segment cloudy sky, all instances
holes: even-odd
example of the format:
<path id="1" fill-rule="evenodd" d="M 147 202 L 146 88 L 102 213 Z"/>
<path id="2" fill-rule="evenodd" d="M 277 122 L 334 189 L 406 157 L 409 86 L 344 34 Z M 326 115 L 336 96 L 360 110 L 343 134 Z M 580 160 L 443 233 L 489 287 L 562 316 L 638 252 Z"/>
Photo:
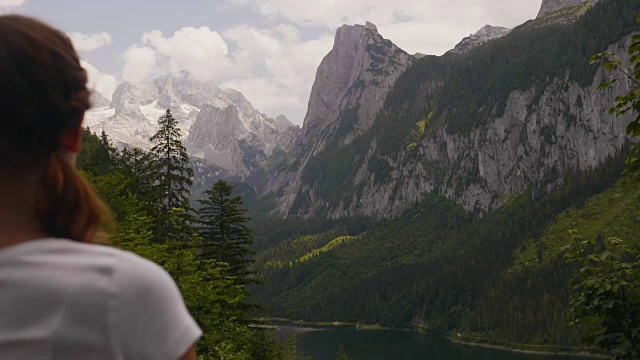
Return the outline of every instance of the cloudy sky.
<path id="1" fill-rule="evenodd" d="M 302 124 L 317 66 L 332 46 L 334 30 L 342 24 L 363 23 L 368 20 L 376 24 L 381 34 L 408 52 L 440 55 L 450 49 L 461 39 L 487 24 L 512 27 L 536 16 L 540 6 L 539 0 L 227 0 L 0 0 L 0 13 L 16 12 L 40 18 L 67 32 L 80 52 L 94 88 L 109 98 L 118 83 L 123 81 L 142 82 L 168 72 L 186 71 L 201 79 L 214 81 L 223 88 L 230 87 L 243 92 L 256 108 L 272 116 L 283 113 L 295 123 Z"/>

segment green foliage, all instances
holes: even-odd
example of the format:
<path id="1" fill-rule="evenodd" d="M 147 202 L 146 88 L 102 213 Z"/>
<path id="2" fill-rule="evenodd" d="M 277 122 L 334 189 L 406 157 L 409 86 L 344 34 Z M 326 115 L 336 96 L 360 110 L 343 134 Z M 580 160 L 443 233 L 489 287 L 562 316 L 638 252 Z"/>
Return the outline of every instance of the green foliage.
<path id="1" fill-rule="evenodd" d="M 640 251 L 636 242 L 635 247 L 630 247 L 617 237 L 610 237 L 605 245 L 601 237 L 594 239 L 584 240 L 577 230 L 570 230 L 575 249 L 565 255 L 567 262 L 571 263 L 578 262 L 581 266 L 580 272 L 571 280 L 571 324 L 585 324 L 588 329 L 584 342 L 616 353 L 615 359 L 627 360 L 640 358 Z M 610 113 L 620 116 L 633 112 L 636 116 L 627 127 L 627 136 L 636 139 L 640 138 L 640 35 L 633 35 L 629 49 L 630 63 L 627 67 L 611 53 L 600 53 L 593 56 L 591 64 L 602 64 L 606 71 L 621 73 L 630 85 L 627 94 L 618 95 L 614 106 L 610 109 Z M 640 144 L 635 144 L 626 161 L 628 167 L 625 171 L 634 185 L 640 183 Z M 598 89 L 607 89 L 620 79 L 614 78 L 599 85 Z M 565 251 L 573 246 L 569 244 Z M 637 236 L 637 230 L 632 236 Z"/>
<path id="2" fill-rule="evenodd" d="M 507 201 L 500 210 L 477 219 L 458 206 L 440 197 L 433 196 L 398 219 L 359 229 L 360 233 L 308 231 L 320 235 L 307 236 L 291 231 L 279 235 L 290 239 L 278 243 L 274 238 L 273 246 L 260 252 L 258 263 L 268 286 L 253 289 L 254 300 L 265 305 L 269 315 L 308 321 L 341 321 L 390 327 L 409 327 L 417 323 L 436 333 L 448 334 L 453 331 L 484 338 L 521 343 L 551 344 L 565 346 L 579 346 L 579 330 L 565 327 L 568 304 L 568 282 L 575 270 L 556 255 L 554 260 L 539 262 L 519 268 L 513 267 L 518 250 L 532 239 L 542 239 L 547 228 L 557 216 L 572 205 L 582 203 L 589 197 L 606 189 L 618 179 L 624 166 L 622 154 L 600 168 L 581 173 L 567 175 L 562 186 L 547 196 L 535 199 L 529 191 Z M 300 257 L 324 246 L 338 236 L 358 236 L 358 240 L 346 242 L 332 250 L 299 262 Z"/>
<path id="3" fill-rule="evenodd" d="M 590 330 L 583 340 L 587 343 L 617 353 L 614 359 L 629 360 L 640 358 L 640 252 L 637 247 L 629 247 L 621 240 L 615 237 L 608 239 L 607 244 L 599 251 L 593 251 L 599 244 L 594 240 L 584 240 L 575 229 L 571 233 L 574 250 L 565 255 L 568 262 L 579 262 L 582 267 L 579 272 L 571 281 L 572 290 L 571 307 L 572 324 L 585 323 Z"/>
<path id="4" fill-rule="evenodd" d="M 618 116 L 622 116 L 631 113 L 635 114 L 635 119 L 628 124 L 626 131 L 628 136 L 636 139 L 640 139 L 640 35 L 633 35 L 631 45 L 629 46 L 628 53 L 630 57 L 629 65 L 625 67 L 615 54 L 605 52 L 594 55 L 590 63 L 593 64 L 602 64 L 606 71 L 615 72 L 619 72 L 627 82 L 630 85 L 626 94 L 621 94 L 616 97 L 616 104 L 610 109 L 610 113 Z M 640 182 L 640 143 L 637 143 L 633 146 L 632 151 L 627 160 L 627 168 L 625 172 L 630 178 L 631 181 Z M 617 77 L 599 84 L 598 89 L 605 89 L 620 81 Z"/>
<path id="5" fill-rule="evenodd" d="M 197 233 L 188 221 L 185 208 L 173 207 L 163 215 L 165 233 L 156 233 L 156 216 L 159 206 L 167 201 L 158 201 L 158 192 L 148 191 L 158 177 L 157 169 L 150 165 L 159 161 L 152 155 L 136 150 L 124 149 L 117 151 L 111 146 L 106 136 L 100 138 L 86 131 L 83 135 L 83 146 L 86 151 L 80 154 L 79 161 L 83 171 L 112 211 L 117 223 L 116 228 L 112 229 L 112 243 L 120 248 L 136 253 L 161 265 L 175 280 L 192 315 L 203 330 L 204 335 L 196 345 L 201 359 L 238 359 L 293 360 L 297 358 L 294 340 L 281 344 L 267 330 L 247 325 L 252 316 L 247 309 L 247 296 L 246 287 L 230 274 L 230 268 L 238 264 L 203 259 L 193 244 L 203 242 L 201 235 Z"/>
<path id="6" fill-rule="evenodd" d="M 316 249 L 300 257 L 299 262 L 303 262 L 307 261 L 316 256 L 318 256 L 331 250 L 341 245 L 346 242 L 352 241 L 357 237 L 349 236 L 341 236 L 329 242 L 329 243 L 318 249 Z"/>
<path id="7" fill-rule="evenodd" d="M 483 127 L 490 119 L 503 116 L 509 96 L 517 91 L 533 91 L 532 108 L 538 106 L 542 95 L 556 81 L 565 86 L 572 84 L 587 86 L 593 83 L 597 68 L 587 65 L 591 55 L 603 51 L 637 29 L 636 16 L 640 7 L 637 1 L 621 0 L 609 0 L 598 4 L 570 25 L 553 24 L 542 26 L 534 21 L 514 29 L 509 35 L 460 55 L 451 54 L 440 57 L 427 56 L 419 60 L 396 81 L 371 129 L 347 144 L 333 143 L 308 161 L 302 175 L 303 187 L 297 195 L 289 215 L 305 215 L 313 200 L 319 198 L 328 203 L 325 207 L 351 206 L 350 201 L 359 190 L 353 185 L 356 172 L 368 161 L 376 183 L 384 183 L 393 171 L 385 159 L 392 160 L 397 169 L 405 163 L 416 159 L 418 143 L 442 125 L 449 134 L 464 134 Z M 352 112 L 344 112 L 336 122 L 343 128 L 350 129 L 353 117 Z M 444 170 L 425 164 L 441 181 L 445 181 Z M 572 125 L 578 121 L 566 109 L 565 122 Z M 365 156 L 373 146 L 375 150 L 370 160 Z M 420 122 L 428 118 L 423 133 Z"/>
<path id="8" fill-rule="evenodd" d="M 114 150 L 105 133 L 103 132 L 101 137 L 96 137 L 88 128 L 82 130 L 82 149 L 77 159 L 77 167 L 85 173 L 95 176 L 107 175 L 112 169 L 112 159 L 111 154 Z"/>
<path id="9" fill-rule="evenodd" d="M 239 196 L 233 197 L 233 185 L 223 180 L 219 180 L 206 192 L 207 198 L 200 201 L 201 207 L 198 212 L 198 221 L 201 225 L 199 230 L 202 235 L 202 240 L 199 246 L 202 252 L 201 257 L 207 259 L 211 259 L 230 264 L 229 274 L 235 278 L 239 284 L 247 285 L 255 281 L 252 277 L 253 273 L 250 268 L 254 261 L 252 257 L 253 253 L 251 246 L 253 242 L 251 231 L 246 224 L 249 220 L 246 214 L 248 210 L 242 207 L 243 198 Z"/>
<path id="10" fill-rule="evenodd" d="M 155 144 L 151 151 L 151 173 L 156 175 L 154 186 L 157 187 L 157 193 L 159 197 L 160 211 L 158 215 L 158 225 L 157 234 L 164 234 L 171 227 L 165 215 L 174 208 L 184 208 L 185 223 L 190 220 L 191 207 L 189 203 L 190 189 L 194 172 L 190 166 L 189 157 L 186 150 L 181 141 L 182 137 L 176 121 L 169 108 L 165 114 L 158 119 L 159 131 L 151 138 L 151 142 Z"/>

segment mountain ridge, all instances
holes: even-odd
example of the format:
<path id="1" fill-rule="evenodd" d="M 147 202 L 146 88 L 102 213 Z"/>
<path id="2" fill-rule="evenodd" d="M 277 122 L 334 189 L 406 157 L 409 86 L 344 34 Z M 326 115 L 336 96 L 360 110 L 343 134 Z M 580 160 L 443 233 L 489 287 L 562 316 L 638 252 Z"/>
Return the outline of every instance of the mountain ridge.
<path id="1" fill-rule="evenodd" d="M 104 105 L 87 112 L 86 125 L 94 131 L 104 131 L 117 142 L 147 149 L 151 147 L 150 139 L 157 130 L 157 120 L 168 108 L 172 111 L 192 156 L 200 157 L 210 164 L 224 169 L 231 175 L 247 175 L 256 164 L 272 154 L 275 149 L 288 147 L 299 129 L 281 114 L 278 118 L 278 122 L 255 109 L 241 92 L 231 89 L 220 89 L 214 82 L 203 82 L 195 80 L 189 74 L 167 75 L 159 77 L 148 83 L 134 84 L 126 82 L 119 84 L 108 107 L 103 100 L 98 105 Z M 200 129 L 207 126 L 207 122 L 220 121 L 220 117 L 211 110 L 203 113 L 200 108 L 212 106 L 223 110 L 230 106 L 238 110 L 232 113 L 228 112 L 224 121 L 241 124 L 234 132 L 236 148 L 232 150 L 227 148 L 216 149 L 210 144 L 228 144 L 219 136 L 227 136 L 227 133 L 217 133 Z M 210 139 L 204 139 L 200 136 L 189 137 L 192 131 L 209 134 Z M 228 159 L 219 154 L 230 154 L 230 150 L 235 155 Z M 211 118 L 205 118 L 208 114 Z"/>
<path id="2" fill-rule="evenodd" d="M 342 108 L 343 112 L 327 125 L 312 127 L 306 121 L 303 134 L 320 134 L 303 156 L 289 162 L 288 170 L 271 173 L 268 190 L 276 195 L 276 214 L 287 216 L 340 218 L 366 216 L 378 219 L 397 217 L 428 194 L 435 191 L 463 205 L 466 210 L 480 213 L 495 210 L 508 198 L 532 187 L 540 194 L 548 193 L 562 181 L 562 173 L 594 166 L 619 152 L 627 141 L 624 130 L 629 117 L 615 120 L 608 114 L 614 95 L 626 85 L 621 82 L 604 94 L 595 87 L 609 76 L 602 70 L 588 65 L 591 54 L 609 49 L 628 61 L 623 49 L 630 39 L 624 37 L 638 26 L 630 15 L 621 22 L 598 4 L 574 22 L 556 26 L 522 27 L 463 56 L 445 57 L 425 57 L 412 63 L 393 85 L 380 113 L 361 121 L 362 106 L 347 95 L 344 102 L 354 106 Z M 602 30 L 597 42 L 591 41 L 591 27 L 598 22 L 611 24 Z M 352 131 L 357 122 L 373 125 L 361 133 Z M 566 54 L 555 58 L 556 65 L 540 60 L 554 53 Z M 357 43 L 357 37 L 336 36 L 337 44 L 346 39 Z M 616 7 L 634 7 L 615 0 L 611 0 Z M 321 101 L 312 95 L 310 104 Z M 308 120 L 315 116 L 311 105 Z M 322 129 L 343 129 L 332 133 Z M 570 43 L 566 43 L 567 36 L 574 36 Z"/>

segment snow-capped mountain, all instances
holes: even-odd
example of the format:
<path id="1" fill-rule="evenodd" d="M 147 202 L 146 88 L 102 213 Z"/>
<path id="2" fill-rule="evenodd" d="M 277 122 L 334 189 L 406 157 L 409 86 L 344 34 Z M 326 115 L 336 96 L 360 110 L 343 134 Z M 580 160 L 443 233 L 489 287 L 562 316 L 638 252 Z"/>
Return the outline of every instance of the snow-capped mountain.
<path id="1" fill-rule="evenodd" d="M 255 109 L 242 93 L 232 89 L 220 89 L 215 83 L 197 81 L 187 74 L 162 76 L 147 84 L 134 84 L 126 82 L 119 85 L 115 91 L 110 106 L 97 107 L 105 104 L 100 97 L 96 96 L 96 107 L 87 113 L 84 124 L 97 133 L 104 130 L 114 141 L 146 149 L 151 149 L 150 139 L 158 129 L 158 119 L 169 108 L 178 122 L 186 146 L 191 156 L 202 158 L 211 165 L 216 165 L 236 175 L 244 175 L 279 148 L 285 149 L 296 135 L 298 128 L 282 115 L 273 119 Z"/>

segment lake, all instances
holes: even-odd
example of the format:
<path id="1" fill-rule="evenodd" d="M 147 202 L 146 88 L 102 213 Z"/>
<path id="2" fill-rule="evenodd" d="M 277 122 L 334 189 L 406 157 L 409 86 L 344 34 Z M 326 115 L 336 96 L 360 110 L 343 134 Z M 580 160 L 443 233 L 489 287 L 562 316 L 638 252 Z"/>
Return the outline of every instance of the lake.
<path id="1" fill-rule="evenodd" d="M 320 328 L 308 328 L 288 326 L 280 326 L 278 331 L 283 335 L 295 334 L 298 340 L 298 347 L 303 355 L 310 355 L 315 360 L 335 360 L 341 345 L 351 359 L 360 360 L 412 360 L 416 359 L 425 360 L 584 360 L 590 358 L 572 356 L 550 355 L 535 355 L 475 347 L 453 343 L 443 339 L 420 333 L 414 332 L 386 330 L 359 330 L 354 327 Z"/>

